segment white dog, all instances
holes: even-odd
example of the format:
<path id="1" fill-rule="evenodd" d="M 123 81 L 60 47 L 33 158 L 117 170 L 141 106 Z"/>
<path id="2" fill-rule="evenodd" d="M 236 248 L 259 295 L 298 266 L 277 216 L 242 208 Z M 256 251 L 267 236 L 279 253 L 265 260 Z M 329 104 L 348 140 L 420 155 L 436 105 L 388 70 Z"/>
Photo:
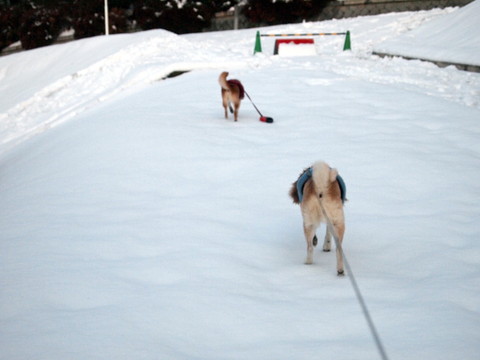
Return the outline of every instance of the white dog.
<path id="1" fill-rule="evenodd" d="M 330 222 L 333 228 L 332 231 L 327 227 L 323 248 L 323 251 L 327 252 L 331 250 L 331 239 L 332 235 L 337 236 L 339 243 L 336 248 L 337 264 L 337 271 L 338 275 L 344 275 L 343 260 L 341 245 L 343 240 L 345 229 L 345 222 L 344 218 L 343 205 L 345 201 L 346 189 L 343 180 L 338 174 L 337 170 L 331 168 L 324 162 L 318 161 L 304 171 L 292 185 L 289 194 L 295 203 L 300 205 L 303 221 L 304 232 L 307 244 L 307 251 L 306 264 L 313 264 L 313 249 L 317 242 L 317 238 L 315 232 L 322 222 L 326 223 Z"/>

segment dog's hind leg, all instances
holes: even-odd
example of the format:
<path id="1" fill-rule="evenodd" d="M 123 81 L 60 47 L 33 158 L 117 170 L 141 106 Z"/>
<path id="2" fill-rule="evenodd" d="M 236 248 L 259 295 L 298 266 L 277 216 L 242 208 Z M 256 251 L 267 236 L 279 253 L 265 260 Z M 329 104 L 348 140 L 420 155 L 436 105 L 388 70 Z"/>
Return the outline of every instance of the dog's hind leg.
<path id="1" fill-rule="evenodd" d="M 324 240 L 323 249 L 324 252 L 330 252 L 331 250 L 331 242 L 332 236 L 329 230 L 328 229 L 328 225 L 327 228 Z"/>
<path id="2" fill-rule="evenodd" d="M 336 248 L 337 266 L 337 273 L 339 276 L 344 275 L 343 256 L 342 246 L 343 238 L 345 230 L 345 226 L 344 223 L 340 223 L 342 224 L 334 224 L 335 231 L 338 237 L 338 243 Z"/>
<path id="3" fill-rule="evenodd" d="M 238 108 L 240 107 L 236 106 L 235 105 L 234 112 L 234 121 L 237 121 L 238 119 Z"/>
<path id="4" fill-rule="evenodd" d="M 307 244 L 307 255 L 305 263 L 306 264 L 308 265 L 313 263 L 313 255 L 314 247 L 313 243 L 315 235 L 315 228 L 312 226 L 305 226 L 304 224 L 304 231 L 305 237 Z"/>
<path id="5" fill-rule="evenodd" d="M 222 105 L 224 108 L 225 119 L 228 119 L 228 112 L 229 104 L 228 100 L 226 96 L 224 96 L 224 90 L 222 90 Z"/>

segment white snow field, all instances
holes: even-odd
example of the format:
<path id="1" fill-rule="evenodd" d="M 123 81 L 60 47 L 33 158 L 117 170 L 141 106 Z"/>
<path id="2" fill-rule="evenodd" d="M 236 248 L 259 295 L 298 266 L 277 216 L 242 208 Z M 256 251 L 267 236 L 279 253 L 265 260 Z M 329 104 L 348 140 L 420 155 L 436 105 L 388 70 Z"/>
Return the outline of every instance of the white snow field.
<path id="1" fill-rule="evenodd" d="M 462 10 L 450 8 L 252 29 L 180 36 L 161 30 L 88 39 L 1 57 L 0 66 L 0 360 L 130 359 L 305 359 L 368 360 L 380 358 L 348 277 L 336 276 L 335 255 L 316 249 L 313 266 L 304 265 L 306 251 L 300 212 L 287 196 L 290 185 L 304 168 L 320 158 L 337 168 L 347 184 L 345 251 L 389 359 L 477 360 L 480 352 L 480 74 L 459 71 L 452 66 L 443 69 L 426 62 L 371 56 L 373 47 L 408 31 L 454 16 Z M 316 37 L 317 56 L 293 57 L 272 56 L 274 39 L 262 40 L 263 53 L 253 55 L 256 30 L 267 33 L 302 31 L 352 31 L 352 51 L 342 52 L 344 37 Z M 274 118 L 274 124 L 263 123 L 247 98 L 243 101 L 238 122 L 224 119 L 217 77 L 224 70 L 240 80 L 263 114 Z M 466 27 L 479 18 L 478 0 L 467 18 L 463 17 Z M 161 80 L 176 70 L 193 70 L 180 76 Z M 324 227 L 317 234 L 322 240 Z"/>

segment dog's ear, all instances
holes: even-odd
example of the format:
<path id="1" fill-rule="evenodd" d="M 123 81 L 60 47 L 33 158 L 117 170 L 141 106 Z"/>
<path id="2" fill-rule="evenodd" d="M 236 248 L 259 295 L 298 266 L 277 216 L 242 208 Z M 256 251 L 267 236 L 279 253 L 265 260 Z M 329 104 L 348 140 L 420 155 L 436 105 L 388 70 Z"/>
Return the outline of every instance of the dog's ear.
<path id="1" fill-rule="evenodd" d="M 331 168 L 330 171 L 329 178 L 330 182 L 332 182 L 336 181 L 338 174 L 338 173 L 337 169 L 333 168 Z"/>

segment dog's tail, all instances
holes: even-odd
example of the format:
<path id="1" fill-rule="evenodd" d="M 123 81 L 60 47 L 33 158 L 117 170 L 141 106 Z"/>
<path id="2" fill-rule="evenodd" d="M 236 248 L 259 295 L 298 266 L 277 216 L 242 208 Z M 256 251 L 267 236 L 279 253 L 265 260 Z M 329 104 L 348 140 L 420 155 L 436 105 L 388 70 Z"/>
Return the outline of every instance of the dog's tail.
<path id="1" fill-rule="evenodd" d="M 312 165 L 312 179 L 315 185 L 316 191 L 320 193 L 326 193 L 330 188 L 332 183 L 335 183 L 338 175 L 338 171 L 334 168 L 330 168 L 329 165 L 322 161 L 318 161 Z"/>
<path id="2" fill-rule="evenodd" d="M 312 177 L 318 197 L 327 196 L 331 198 L 340 198 L 343 205 L 347 201 L 346 196 L 346 188 L 345 183 L 335 168 L 331 168 L 329 165 L 324 162 L 319 161 L 312 166 L 313 173 Z"/>
<path id="3" fill-rule="evenodd" d="M 339 197 L 340 195 L 340 185 L 338 179 L 339 175 L 337 170 L 329 167 L 324 161 L 318 161 L 312 165 L 312 167 L 304 170 L 296 181 L 292 185 L 290 189 L 289 194 L 295 204 L 299 204 L 301 201 L 304 186 L 309 181 L 313 182 L 315 190 L 319 196 L 331 191 L 336 191 L 331 188 L 332 183 L 337 183 L 338 185 L 333 187 L 338 189 Z M 311 177 L 306 176 L 308 172 Z M 342 192 L 342 201 L 343 199 L 343 190 Z M 302 191 L 302 195 L 298 193 Z"/>
<path id="4" fill-rule="evenodd" d="M 229 90 L 229 87 L 227 81 L 227 76 L 230 74 L 227 72 L 222 72 L 219 77 L 218 80 L 219 83 L 222 89 L 227 90 Z"/>
<path id="5" fill-rule="evenodd" d="M 289 196 L 292 198 L 293 202 L 293 203 L 298 204 L 300 203 L 300 201 L 297 190 L 297 179 L 292 185 L 289 191 Z"/>

